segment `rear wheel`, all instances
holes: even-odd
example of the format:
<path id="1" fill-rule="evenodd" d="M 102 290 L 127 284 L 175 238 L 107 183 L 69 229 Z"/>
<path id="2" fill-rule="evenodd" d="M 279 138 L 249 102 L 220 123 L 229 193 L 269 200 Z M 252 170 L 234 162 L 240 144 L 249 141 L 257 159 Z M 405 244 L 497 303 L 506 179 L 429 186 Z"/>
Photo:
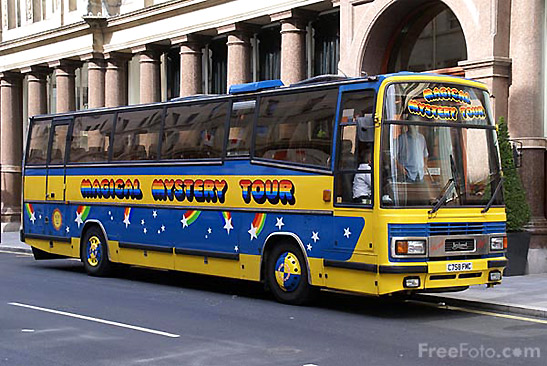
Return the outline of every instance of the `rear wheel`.
<path id="1" fill-rule="evenodd" d="M 282 243 L 272 249 L 268 256 L 266 267 L 266 279 L 269 288 L 277 300 L 284 303 L 298 305 L 308 302 L 311 298 L 314 291 L 308 280 L 308 268 L 304 257 L 300 249 L 295 245 L 287 243 Z"/>
<path id="2" fill-rule="evenodd" d="M 108 258 L 108 248 L 102 231 L 98 227 L 94 226 L 85 232 L 81 242 L 81 259 L 84 264 L 84 268 L 89 275 L 96 276 L 106 276 L 112 271 L 112 265 Z"/>

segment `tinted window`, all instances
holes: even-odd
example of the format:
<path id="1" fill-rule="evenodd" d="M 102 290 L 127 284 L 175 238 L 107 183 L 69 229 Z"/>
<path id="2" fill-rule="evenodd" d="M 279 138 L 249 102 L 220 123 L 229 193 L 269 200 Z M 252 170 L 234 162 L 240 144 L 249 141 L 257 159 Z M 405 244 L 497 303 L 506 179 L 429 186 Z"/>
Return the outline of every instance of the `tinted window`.
<path id="1" fill-rule="evenodd" d="M 227 120 L 228 106 L 227 102 L 214 103 L 198 105 L 172 107 L 167 109 L 164 131 L 162 138 L 162 150 L 161 155 L 162 159 L 195 159 L 218 158 L 222 157 L 225 129 L 225 124 Z"/>
<path id="2" fill-rule="evenodd" d="M 66 139 L 68 131 L 68 125 L 64 124 L 62 125 L 58 125 L 53 127 L 52 145 L 51 146 L 50 164 L 64 164 L 66 145 Z"/>
<path id="3" fill-rule="evenodd" d="M 73 130 L 73 136 L 71 144 L 69 162 L 99 162 L 108 160 L 108 152 L 110 141 L 110 136 L 112 128 L 113 114 L 103 114 L 99 115 L 91 115 L 76 117 L 74 121 Z"/>
<path id="4" fill-rule="evenodd" d="M 257 121 L 255 155 L 256 157 L 322 167 L 329 166 L 338 89 L 324 90 L 263 97 L 260 102 L 258 122 Z"/>
<path id="5" fill-rule="evenodd" d="M 46 164 L 48 143 L 49 139 L 49 133 L 51 125 L 51 120 L 44 120 L 40 121 L 34 120 L 31 128 L 30 135 L 30 140 L 27 155 L 26 164 Z"/>
<path id="6" fill-rule="evenodd" d="M 242 101 L 234 102 L 232 108 L 230 122 L 230 126 L 227 149 L 227 156 L 249 155 L 250 144 L 255 107 L 255 100 L 251 100 L 247 101 Z"/>
<path id="7" fill-rule="evenodd" d="M 157 159 L 159 133 L 160 133 L 163 108 L 158 109 L 151 109 L 118 113 L 113 144 L 113 155 L 112 160 L 118 161 L 122 160 L 127 161 L 132 160 L 150 160 Z"/>

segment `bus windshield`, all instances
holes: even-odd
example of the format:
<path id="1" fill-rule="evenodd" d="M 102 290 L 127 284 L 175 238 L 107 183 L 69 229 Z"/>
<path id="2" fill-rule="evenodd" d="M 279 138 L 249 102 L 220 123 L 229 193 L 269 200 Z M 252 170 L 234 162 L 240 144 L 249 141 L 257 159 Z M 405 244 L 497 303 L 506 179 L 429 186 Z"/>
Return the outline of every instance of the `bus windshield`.
<path id="1" fill-rule="evenodd" d="M 488 102 L 488 95 L 485 91 L 460 85 L 449 85 L 425 82 L 392 84 L 387 88 L 382 135 L 382 168 L 381 201 L 383 206 L 408 207 L 438 206 L 439 202 L 447 206 L 483 206 L 502 203 L 502 195 L 498 186 L 501 178 L 496 136 Z"/>

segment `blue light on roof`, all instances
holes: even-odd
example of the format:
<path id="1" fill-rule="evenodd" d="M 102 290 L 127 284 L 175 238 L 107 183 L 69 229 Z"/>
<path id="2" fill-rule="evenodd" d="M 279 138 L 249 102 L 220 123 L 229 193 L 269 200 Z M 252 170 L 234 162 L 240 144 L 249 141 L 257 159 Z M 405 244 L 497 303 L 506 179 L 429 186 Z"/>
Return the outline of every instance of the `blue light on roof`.
<path id="1" fill-rule="evenodd" d="M 269 80 L 249 83 L 232 85 L 230 86 L 229 91 L 230 94 L 237 94 L 253 92 L 268 89 L 280 87 L 284 85 L 281 80 L 276 79 L 274 80 Z"/>

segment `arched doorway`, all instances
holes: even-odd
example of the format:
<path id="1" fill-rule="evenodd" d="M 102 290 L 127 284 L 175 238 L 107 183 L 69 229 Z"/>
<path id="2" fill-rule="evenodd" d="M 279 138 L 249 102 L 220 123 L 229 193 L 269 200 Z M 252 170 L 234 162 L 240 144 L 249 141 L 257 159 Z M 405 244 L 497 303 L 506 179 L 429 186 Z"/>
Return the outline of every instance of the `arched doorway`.
<path id="1" fill-rule="evenodd" d="M 456 16 L 444 2 L 437 0 L 417 0 L 412 2 L 396 2 L 384 11 L 378 18 L 370 31 L 363 55 L 362 70 L 369 74 L 405 71 L 433 71 L 464 76 L 463 70 L 458 66 L 458 62 L 467 59 L 467 49 L 465 37 L 460 23 Z"/>

